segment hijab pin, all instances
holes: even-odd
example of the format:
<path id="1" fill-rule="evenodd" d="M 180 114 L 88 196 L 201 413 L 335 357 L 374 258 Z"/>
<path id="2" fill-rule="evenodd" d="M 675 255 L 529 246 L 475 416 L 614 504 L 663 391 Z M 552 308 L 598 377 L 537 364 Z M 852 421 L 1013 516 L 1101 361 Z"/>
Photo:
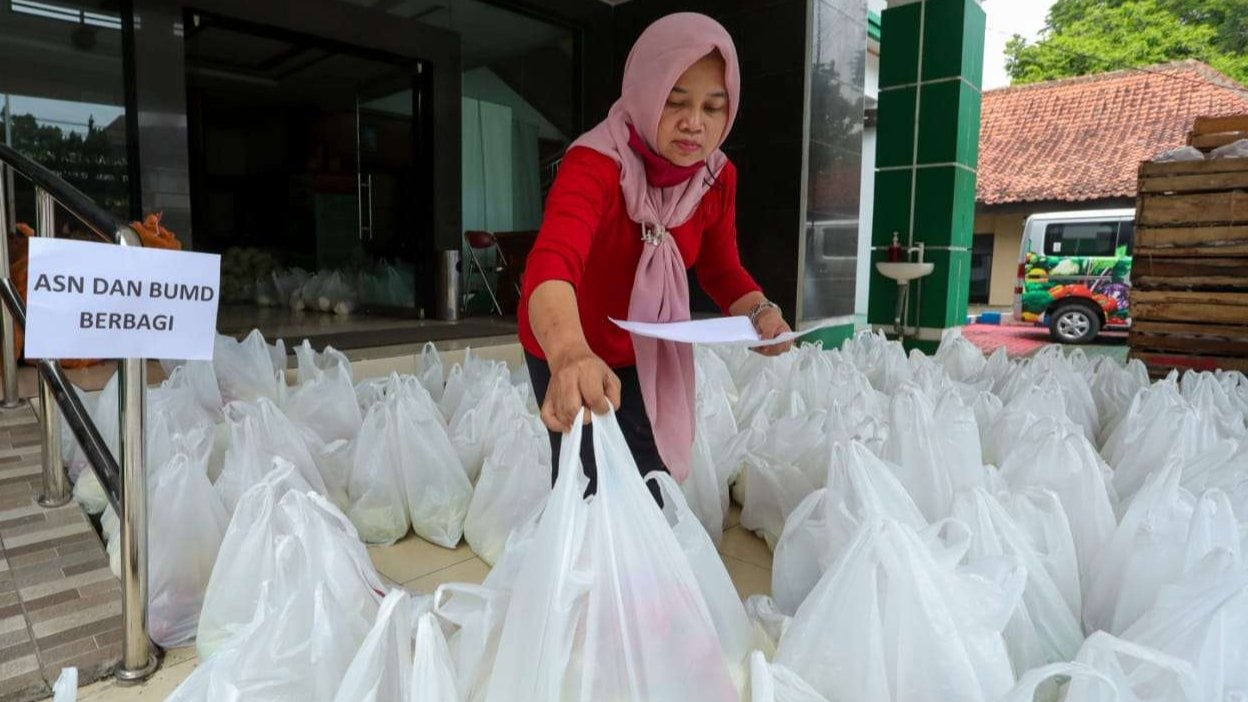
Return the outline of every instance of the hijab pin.
<path id="1" fill-rule="evenodd" d="M 664 237 L 668 235 L 667 229 L 659 224 L 646 224 L 642 223 L 642 239 L 644 243 L 656 246 L 660 244 Z"/>

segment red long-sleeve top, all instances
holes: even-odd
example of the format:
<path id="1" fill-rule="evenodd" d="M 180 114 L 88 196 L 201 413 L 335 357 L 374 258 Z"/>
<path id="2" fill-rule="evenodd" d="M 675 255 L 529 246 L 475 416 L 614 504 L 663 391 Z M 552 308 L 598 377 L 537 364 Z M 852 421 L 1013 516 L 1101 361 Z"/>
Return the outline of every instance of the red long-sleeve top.
<path id="1" fill-rule="evenodd" d="M 534 288 L 549 280 L 568 281 L 575 288 L 581 324 L 590 349 L 614 369 L 636 364 L 630 335 L 612 324 L 608 318 L 626 320 L 635 272 L 643 248 L 640 226 L 629 218 L 619 180 L 619 167 L 610 157 L 580 146 L 568 150 L 546 202 L 544 218 L 535 244 L 526 261 L 519 313 L 519 337 L 525 350 L 544 360 L 545 355 L 534 334 L 529 319 L 528 303 Z M 731 303 L 760 288 L 740 263 L 735 224 L 736 169 L 729 161 L 688 222 L 670 231 L 688 268 L 695 268 L 699 284 L 726 314 Z"/>

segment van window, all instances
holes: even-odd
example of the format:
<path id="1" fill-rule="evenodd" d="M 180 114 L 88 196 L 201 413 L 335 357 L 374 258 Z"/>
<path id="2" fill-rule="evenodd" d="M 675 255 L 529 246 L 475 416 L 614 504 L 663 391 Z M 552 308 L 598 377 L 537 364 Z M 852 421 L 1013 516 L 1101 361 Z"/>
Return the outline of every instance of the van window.
<path id="1" fill-rule="evenodd" d="M 1126 220 L 1119 223 L 1118 247 L 1122 254 L 1129 256 L 1133 254 L 1134 244 L 1134 224 L 1133 220 Z"/>
<path id="2" fill-rule="evenodd" d="M 1118 236 L 1118 221 L 1109 222 L 1078 222 L 1047 225 L 1045 232 L 1044 253 L 1048 256 L 1075 257 L 1114 257 Z"/>

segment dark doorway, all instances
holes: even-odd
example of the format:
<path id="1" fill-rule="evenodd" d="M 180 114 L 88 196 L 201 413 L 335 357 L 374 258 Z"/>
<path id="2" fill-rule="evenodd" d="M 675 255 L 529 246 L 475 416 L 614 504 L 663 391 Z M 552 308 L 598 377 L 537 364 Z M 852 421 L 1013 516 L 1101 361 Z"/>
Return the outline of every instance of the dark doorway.
<path id="1" fill-rule="evenodd" d="M 251 313 L 261 327 L 294 312 L 289 287 L 300 279 L 335 278 L 351 304 L 338 307 L 335 293 L 327 310 L 299 304 L 300 314 L 322 314 L 314 320 L 319 329 L 371 317 L 419 318 L 433 305 L 420 281 L 432 279 L 431 157 L 428 73 L 420 62 L 363 47 L 190 10 L 185 25 L 193 237 L 196 250 L 223 254 L 222 279 L 223 325 L 244 327 Z"/>
<path id="2" fill-rule="evenodd" d="M 993 251 L 995 234 L 974 234 L 971 256 L 969 302 L 976 304 L 988 304 L 990 299 Z"/>

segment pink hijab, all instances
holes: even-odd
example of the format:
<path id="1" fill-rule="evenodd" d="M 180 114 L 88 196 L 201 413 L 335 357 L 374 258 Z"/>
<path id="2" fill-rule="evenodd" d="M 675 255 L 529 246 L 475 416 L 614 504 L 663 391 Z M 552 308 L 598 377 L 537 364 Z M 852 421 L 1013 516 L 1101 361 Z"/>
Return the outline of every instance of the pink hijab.
<path id="1" fill-rule="evenodd" d="M 662 111 L 674 84 L 689 67 L 715 50 L 725 61 L 725 85 L 728 95 L 728 117 L 723 136 L 705 165 L 717 177 L 728 159 L 719 149 L 731 129 L 739 104 L 740 84 L 738 60 L 731 37 L 718 22 L 702 14 L 677 12 L 651 24 L 636 41 L 626 62 L 621 96 L 611 109 L 606 119 L 572 144 L 596 150 L 619 163 L 621 187 L 629 217 L 640 225 L 639 236 L 646 242 L 636 272 L 630 299 L 629 320 L 657 322 L 685 321 L 690 318 L 687 266 L 668 231 L 690 220 L 713 181 L 699 173 L 669 188 L 649 185 L 643 159 L 629 144 L 630 124 L 653 151 Z M 633 341 L 642 393 L 660 456 L 671 474 L 680 482 L 689 475 L 695 416 L 693 352 L 690 345 L 633 336 Z"/>

